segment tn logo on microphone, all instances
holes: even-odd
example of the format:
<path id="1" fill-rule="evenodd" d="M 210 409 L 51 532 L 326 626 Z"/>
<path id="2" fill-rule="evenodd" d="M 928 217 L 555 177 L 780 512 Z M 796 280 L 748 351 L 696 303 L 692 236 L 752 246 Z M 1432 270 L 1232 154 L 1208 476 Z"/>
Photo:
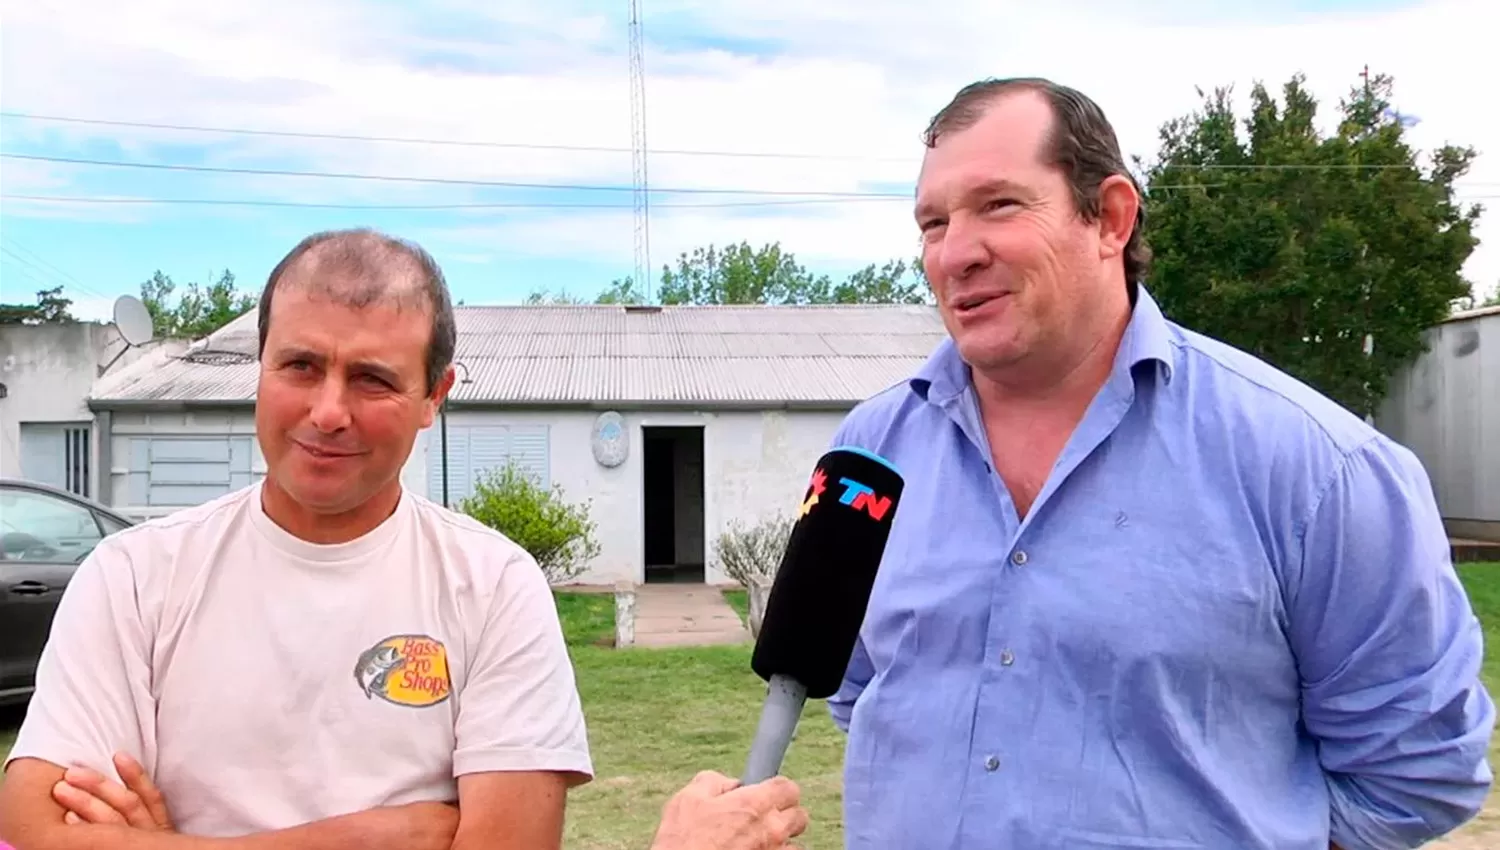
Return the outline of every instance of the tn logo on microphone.
<path id="1" fill-rule="evenodd" d="M 839 499 L 840 503 L 857 511 L 862 510 L 874 520 L 879 521 L 883 519 L 893 505 L 890 496 L 877 496 L 873 488 L 847 477 L 841 477 L 838 483 L 845 488 Z M 819 501 L 827 486 L 827 477 L 825 471 L 820 468 L 815 471 L 809 484 L 806 496 L 800 507 L 799 515 L 806 516 Z"/>
<path id="2" fill-rule="evenodd" d="M 862 510 L 878 522 L 883 519 L 891 507 L 892 501 L 889 496 L 877 496 L 873 489 L 866 485 L 846 477 L 841 477 L 838 482 L 846 488 L 839 500 L 841 504 L 852 507 L 855 511 Z"/>

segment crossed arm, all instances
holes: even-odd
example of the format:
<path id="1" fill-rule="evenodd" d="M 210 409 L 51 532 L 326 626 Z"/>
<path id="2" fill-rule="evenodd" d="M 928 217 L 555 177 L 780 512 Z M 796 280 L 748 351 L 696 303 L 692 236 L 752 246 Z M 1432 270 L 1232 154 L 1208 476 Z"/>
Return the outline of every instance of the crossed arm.
<path id="1" fill-rule="evenodd" d="M 116 757 L 119 784 L 90 769 L 68 770 L 38 759 L 20 759 L 12 764 L 0 789 L 0 836 L 22 850 L 253 850 L 339 850 L 354 846 L 379 850 L 513 850 L 560 847 L 568 774 L 552 772 L 493 772 L 460 776 L 458 807 L 432 802 L 371 809 L 288 828 L 233 838 L 203 838 L 173 832 L 168 805 L 133 758 Z"/>

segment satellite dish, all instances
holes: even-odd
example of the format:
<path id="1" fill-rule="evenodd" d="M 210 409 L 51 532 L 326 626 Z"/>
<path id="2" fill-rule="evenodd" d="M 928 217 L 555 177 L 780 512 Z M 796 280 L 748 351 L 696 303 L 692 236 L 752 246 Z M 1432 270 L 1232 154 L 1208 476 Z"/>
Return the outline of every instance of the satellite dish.
<path id="1" fill-rule="evenodd" d="M 134 296 L 122 295 L 115 301 L 113 309 L 113 318 L 118 331 L 128 345 L 139 346 L 151 341 L 154 337 L 154 323 L 144 303 Z"/>

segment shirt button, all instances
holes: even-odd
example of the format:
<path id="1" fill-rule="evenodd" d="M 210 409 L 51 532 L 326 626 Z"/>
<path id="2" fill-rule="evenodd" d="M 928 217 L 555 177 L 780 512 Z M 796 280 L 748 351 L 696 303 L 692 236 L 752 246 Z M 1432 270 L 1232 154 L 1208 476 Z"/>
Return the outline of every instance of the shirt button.
<path id="1" fill-rule="evenodd" d="M 1026 565 L 1028 558 L 1027 553 L 1023 550 L 1017 550 L 1011 555 L 1011 559 L 1014 564 L 1018 566 Z"/>
<path id="2" fill-rule="evenodd" d="M 985 769 L 990 772 L 992 772 L 998 769 L 1000 762 L 997 756 L 991 755 L 986 758 L 984 763 Z"/>
<path id="3" fill-rule="evenodd" d="M 1014 662 L 1014 654 L 1009 650 L 1003 650 L 1000 657 L 1002 665 L 1007 666 L 1011 666 Z"/>

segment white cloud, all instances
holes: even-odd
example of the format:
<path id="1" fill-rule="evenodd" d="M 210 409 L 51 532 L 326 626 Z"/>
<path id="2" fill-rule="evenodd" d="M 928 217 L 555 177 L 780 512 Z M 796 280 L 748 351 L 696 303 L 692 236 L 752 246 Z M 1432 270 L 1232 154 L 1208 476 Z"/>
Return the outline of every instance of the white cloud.
<path id="1" fill-rule="evenodd" d="M 1114 121 L 1128 154 L 1151 155 L 1161 123 L 1198 105 L 1196 89 L 1234 83 L 1241 105 L 1255 79 L 1276 87 L 1301 70 L 1329 116 L 1366 61 L 1396 77 L 1398 108 L 1423 118 L 1410 137 L 1422 148 L 1451 141 L 1476 145 L 1483 154 L 1464 185 L 1464 196 L 1500 195 L 1500 117 L 1475 105 L 1475 86 L 1494 77 L 1481 0 L 1439 0 L 1396 11 L 1215 19 L 1214 5 L 1150 12 L 1089 0 L 1051 7 L 972 0 L 927 7 L 899 0 L 722 0 L 712 3 L 648 2 L 645 28 L 658 42 L 647 55 L 649 138 L 651 147 L 813 153 L 852 158 L 820 160 L 653 155 L 649 172 L 654 187 L 848 192 L 911 181 L 921 154 L 917 138 L 928 117 L 962 84 L 987 75 L 1036 74 L 1073 84 L 1097 99 Z M 354 134 L 581 145 L 628 146 L 629 111 L 622 4 L 610 14 L 569 14 L 557 4 L 448 1 L 417 13 L 354 0 L 205 4 L 175 0 L 34 2 L 7 11 L 3 66 L 6 109 L 175 123 Z M 48 134 L 80 147 L 115 138 L 125 158 L 169 159 L 167 144 L 214 142 L 205 163 L 557 184 L 627 184 L 629 155 L 216 136 L 11 121 L 8 133 Z M 651 231 L 655 264 L 702 243 L 781 241 L 804 261 L 846 265 L 910 256 L 916 241 L 904 202 L 781 208 L 666 209 L 665 204 L 745 199 L 709 195 L 660 198 Z M 475 225 L 448 229 L 435 237 L 484 255 L 503 250 L 564 259 L 585 255 L 628 264 L 633 237 L 628 209 L 476 214 Z M 260 177 L 161 175 L 154 191 L 180 197 L 208 194 L 354 203 L 471 202 L 480 194 L 472 187 Z M 1492 212 L 1480 226 L 1483 245 L 1466 270 L 1485 289 L 1500 277 L 1500 225 Z M 99 172 L 49 167 L 46 178 L 93 186 Z M 780 44 L 772 58 L 732 53 L 734 42 Z M 590 197 L 594 203 L 630 203 L 627 192 Z M 536 200 L 537 192 L 489 193 L 485 196 Z M 18 166 L 6 162 L 7 192 Z"/>

